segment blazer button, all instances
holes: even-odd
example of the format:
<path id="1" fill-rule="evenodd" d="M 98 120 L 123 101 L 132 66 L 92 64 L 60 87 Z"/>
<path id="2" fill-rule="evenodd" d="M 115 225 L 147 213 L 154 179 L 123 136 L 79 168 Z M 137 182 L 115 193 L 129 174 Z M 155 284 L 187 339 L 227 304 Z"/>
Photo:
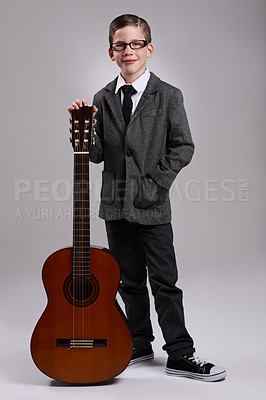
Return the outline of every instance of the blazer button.
<path id="1" fill-rule="evenodd" d="M 129 157 L 131 156 L 131 154 L 130 150 L 127 150 L 126 152 L 126 156 Z"/>

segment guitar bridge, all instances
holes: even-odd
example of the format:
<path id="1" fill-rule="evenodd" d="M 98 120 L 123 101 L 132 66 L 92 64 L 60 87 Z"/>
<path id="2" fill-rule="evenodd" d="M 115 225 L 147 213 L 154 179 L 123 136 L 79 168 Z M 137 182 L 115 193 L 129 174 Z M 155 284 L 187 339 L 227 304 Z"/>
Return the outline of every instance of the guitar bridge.
<path id="1" fill-rule="evenodd" d="M 70 349 L 86 349 L 99 348 L 103 348 L 107 347 L 107 339 L 56 339 L 56 347 L 67 347 Z"/>

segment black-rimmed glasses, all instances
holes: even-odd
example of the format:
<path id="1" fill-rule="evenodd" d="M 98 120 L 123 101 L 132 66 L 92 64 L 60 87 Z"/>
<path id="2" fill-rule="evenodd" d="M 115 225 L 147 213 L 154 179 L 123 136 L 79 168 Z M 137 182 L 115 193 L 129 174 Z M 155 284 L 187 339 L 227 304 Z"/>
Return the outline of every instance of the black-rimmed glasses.
<path id="1" fill-rule="evenodd" d="M 128 43 L 123 42 L 111 43 L 110 46 L 111 50 L 114 51 L 123 51 L 125 50 L 127 45 L 129 45 L 131 49 L 135 50 L 143 48 L 148 45 L 149 41 L 143 40 L 139 40 Z"/>

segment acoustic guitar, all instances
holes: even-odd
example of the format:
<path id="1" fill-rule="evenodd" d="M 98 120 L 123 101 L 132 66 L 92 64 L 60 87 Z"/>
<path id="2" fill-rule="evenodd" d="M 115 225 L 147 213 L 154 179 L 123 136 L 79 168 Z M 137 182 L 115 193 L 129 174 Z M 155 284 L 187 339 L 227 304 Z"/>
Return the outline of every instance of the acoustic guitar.
<path id="1" fill-rule="evenodd" d="M 50 255 L 44 264 L 42 272 L 43 282 L 48 298 L 47 305 L 33 332 L 31 340 L 31 354 L 36 365 L 43 373 L 52 378 L 63 382 L 87 384 L 101 382 L 109 380 L 121 373 L 127 366 L 131 358 L 133 349 L 132 338 L 126 319 L 116 300 L 116 295 L 120 280 L 120 270 L 118 264 L 110 251 L 104 248 L 90 246 L 90 205 L 89 182 L 89 153 L 92 141 L 93 119 L 92 107 L 84 106 L 77 110 L 73 110 L 71 122 L 72 126 L 70 139 L 74 152 L 73 214 L 73 247 L 61 249 Z"/>

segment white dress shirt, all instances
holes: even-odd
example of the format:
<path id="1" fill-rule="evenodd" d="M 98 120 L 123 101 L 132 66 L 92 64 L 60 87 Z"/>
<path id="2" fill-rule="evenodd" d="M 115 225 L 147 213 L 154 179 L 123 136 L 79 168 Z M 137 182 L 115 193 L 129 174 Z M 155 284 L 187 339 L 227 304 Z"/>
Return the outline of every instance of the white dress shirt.
<path id="1" fill-rule="evenodd" d="M 133 94 L 131 98 L 133 103 L 131 116 L 135 111 L 139 101 L 145 89 L 150 78 L 150 73 L 148 69 L 146 69 L 146 71 L 136 80 L 132 83 L 132 85 L 136 91 L 137 93 Z M 121 74 L 119 74 L 115 91 L 116 94 L 118 92 L 120 88 L 126 84 Z M 121 92 L 121 106 L 123 103 L 124 95 L 122 89 Z"/>

